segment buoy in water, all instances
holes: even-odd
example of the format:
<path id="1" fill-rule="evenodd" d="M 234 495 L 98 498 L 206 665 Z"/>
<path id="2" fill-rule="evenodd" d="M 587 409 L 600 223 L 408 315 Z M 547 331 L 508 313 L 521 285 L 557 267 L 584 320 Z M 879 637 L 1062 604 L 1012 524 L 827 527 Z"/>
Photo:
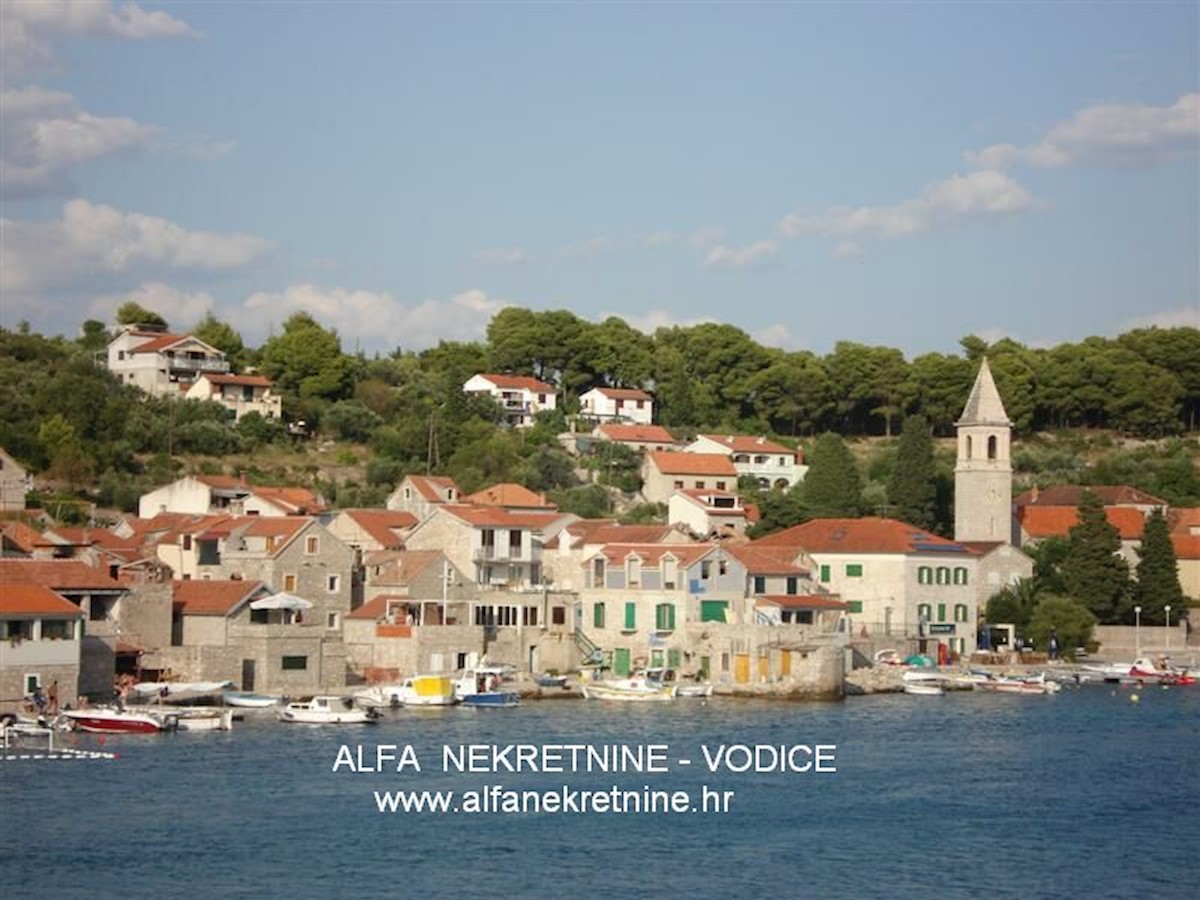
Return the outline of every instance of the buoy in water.
<path id="1" fill-rule="evenodd" d="M 1139 694 L 1134 693 L 1130 695 L 1130 702 L 1134 703 L 1138 703 L 1140 699 Z"/>

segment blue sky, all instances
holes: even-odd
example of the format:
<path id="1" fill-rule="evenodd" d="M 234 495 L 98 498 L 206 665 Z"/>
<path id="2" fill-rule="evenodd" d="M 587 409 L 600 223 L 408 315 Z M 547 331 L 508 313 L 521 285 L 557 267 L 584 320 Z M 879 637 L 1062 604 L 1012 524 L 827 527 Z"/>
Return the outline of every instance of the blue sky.
<path id="1" fill-rule="evenodd" d="M 3 9 L 3 218 L 0 323 L 73 334 L 85 317 L 106 319 L 130 296 L 185 329 L 210 309 L 256 343 L 298 308 L 339 330 L 346 347 L 386 351 L 479 336 L 502 305 L 569 309 L 592 320 L 615 313 L 642 327 L 710 320 L 734 323 L 767 344 L 826 353 L 843 338 L 919 352 L 954 352 L 967 333 L 1044 345 L 1151 324 L 1200 326 L 1200 15 L 1196 4 L 599 4 L 35 3 L 6 0 Z"/>

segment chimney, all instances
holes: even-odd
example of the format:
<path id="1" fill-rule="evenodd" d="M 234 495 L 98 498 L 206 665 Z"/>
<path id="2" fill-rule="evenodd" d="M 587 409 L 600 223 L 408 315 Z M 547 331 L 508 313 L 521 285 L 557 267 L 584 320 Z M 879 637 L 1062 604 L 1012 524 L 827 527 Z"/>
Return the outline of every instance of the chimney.
<path id="1" fill-rule="evenodd" d="M 1039 487 L 1035 484 L 1031 490 L 1030 495 L 1030 501 L 1032 504 L 1036 504 L 1038 500 L 1039 494 Z"/>
<path id="2" fill-rule="evenodd" d="M 764 445 L 765 443 L 765 437 L 763 436 L 759 436 L 757 440 L 758 445 Z"/>

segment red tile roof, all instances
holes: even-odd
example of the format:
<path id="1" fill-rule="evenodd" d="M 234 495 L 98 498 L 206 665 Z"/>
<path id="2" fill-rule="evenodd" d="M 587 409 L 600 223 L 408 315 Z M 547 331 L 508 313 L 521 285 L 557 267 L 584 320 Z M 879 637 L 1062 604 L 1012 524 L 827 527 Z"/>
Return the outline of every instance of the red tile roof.
<path id="1" fill-rule="evenodd" d="M 523 528 L 539 530 L 562 518 L 562 514 L 555 512 L 539 512 L 507 509 L 500 507 L 488 507 L 446 504 L 440 508 L 462 521 L 477 527 L 512 528 Z"/>
<path id="2" fill-rule="evenodd" d="M 1070 529 L 1079 523 L 1077 507 L 1065 506 L 1037 506 L 1025 506 L 1019 510 L 1018 516 L 1022 529 L 1030 538 L 1041 539 L 1052 536 L 1066 537 Z M 1105 507 L 1106 520 L 1118 530 L 1122 540 L 1130 541 L 1140 540 L 1145 524 L 1144 516 L 1137 509 L 1128 507 Z"/>
<path id="3" fill-rule="evenodd" d="M 683 489 L 674 492 L 704 509 L 709 514 L 745 517 L 747 512 L 737 501 L 738 495 L 726 491 L 703 489 Z M 728 506 L 717 505 L 713 501 L 717 499 L 723 499 L 727 500 L 732 498 L 736 505 Z"/>
<path id="4" fill-rule="evenodd" d="M 387 617 L 389 603 L 403 602 L 409 600 L 407 596 L 395 594 L 377 596 L 362 606 L 348 614 L 346 618 L 360 620 L 377 620 Z"/>
<path id="5" fill-rule="evenodd" d="M 1168 515 L 1168 521 L 1170 529 L 1173 533 L 1189 534 L 1193 528 L 1200 529 L 1200 508 L 1192 508 L 1173 508 Z"/>
<path id="6" fill-rule="evenodd" d="M 461 493 L 455 481 L 451 477 L 439 476 L 408 475 L 408 479 L 423 498 L 432 503 L 442 503 L 447 502 L 445 498 L 446 493 L 450 488 L 457 494 Z"/>
<path id="7" fill-rule="evenodd" d="M 412 529 L 418 520 L 409 512 L 373 509 L 344 509 L 342 513 L 352 519 L 356 524 L 370 535 L 372 539 L 381 545 L 381 549 L 399 549 L 403 547 L 403 539 L 395 532 Z"/>
<path id="8" fill-rule="evenodd" d="M 1172 534 L 1171 538 L 1177 560 L 1200 560 L 1200 535 L 1180 534 Z"/>
<path id="9" fill-rule="evenodd" d="M 150 339 L 143 343 L 134 346 L 130 352 L 137 353 L 159 352 L 191 337 L 185 334 L 133 332 L 139 336 L 154 335 Z"/>
<path id="10" fill-rule="evenodd" d="M 251 488 L 244 478 L 228 475 L 195 475 L 195 480 L 214 489 L 223 490 L 239 490 L 249 493 Z"/>
<path id="11" fill-rule="evenodd" d="M 936 552 L 970 554 L 970 550 L 963 545 L 935 535 L 910 524 L 888 518 L 868 517 L 855 519 L 847 518 L 815 519 L 754 541 L 750 546 L 776 547 L 794 547 L 808 552 L 821 553 L 899 554 Z"/>
<path id="12" fill-rule="evenodd" d="M 546 501 L 544 496 L 515 483 L 498 483 L 461 499 L 464 503 L 487 506 L 516 508 L 557 509 L 555 505 Z"/>
<path id="13" fill-rule="evenodd" d="M 32 553 L 34 547 L 38 545 L 42 535 L 38 531 L 21 521 L 7 521 L 0 524 L 0 529 L 12 545 L 26 553 Z"/>
<path id="14" fill-rule="evenodd" d="M 850 608 L 850 604 L 836 599 L 828 595 L 764 595 L 756 599 L 756 606 L 765 603 L 788 609 L 835 609 L 846 610 Z"/>
<path id="15" fill-rule="evenodd" d="M 604 424 L 595 429 L 606 439 L 616 442 L 668 444 L 678 444 L 676 440 L 666 428 L 656 425 Z"/>
<path id="16" fill-rule="evenodd" d="M 34 583 L 59 591 L 92 590 L 119 590 L 123 587 L 104 571 L 79 560 L 40 560 L 6 559 L 0 561 L 0 584 Z"/>
<path id="17" fill-rule="evenodd" d="M 729 448 L 731 452 L 785 454 L 793 457 L 797 455 L 797 451 L 762 437 L 738 435 L 704 434 L 700 436 Z"/>
<path id="18" fill-rule="evenodd" d="M 622 543 L 604 545 L 598 552 L 612 562 L 620 563 L 632 556 L 638 556 L 645 565 L 658 565 L 664 556 L 673 556 L 681 566 L 689 566 L 716 549 L 718 545 L 710 543 L 668 544 L 657 543 L 643 544 Z"/>
<path id="19" fill-rule="evenodd" d="M 809 570 L 795 561 L 801 552 L 796 547 L 783 547 L 761 546 L 758 542 L 745 544 L 726 544 L 727 551 L 741 561 L 750 575 L 799 575 L 808 574 Z"/>
<path id="20" fill-rule="evenodd" d="M 481 374 L 480 377 L 487 380 L 499 389 L 510 390 L 526 390 L 536 393 L 554 394 L 557 390 L 554 386 L 529 376 L 525 376 L 506 374 Z"/>
<path id="21" fill-rule="evenodd" d="M 602 387 L 597 387 L 596 390 L 611 399 L 652 401 L 651 395 L 641 390 L 633 389 Z"/>
<path id="22" fill-rule="evenodd" d="M 265 587 L 262 581 L 225 580 L 189 580 L 173 582 L 173 608 L 185 615 L 227 616 L 241 606 L 243 602 Z"/>
<path id="23" fill-rule="evenodd" d="M 396 554 L 393 559 L 384 565 L 377 576 L 368 576 L 368 583 L 373 585 L 406 586 L 430 567 L 444 558 L 441 551 L 433 550 L 423 551 L 403 551 Z"/>
<path id="24" fill-rule="evenodd" d="M 1105 506 L 1167 506 L 1166 501 L 1127 485 L 1105 486 L 1056 485 L 1043 488 L 1034 488 L 1020 494 L 1014 501 L 1018 507 L 1033 505 L 1078 507 L 1086 490 L 1095 494 Z"/>
<path id="25" fill-rule="evenodd" d="M 80 608 L 43 585 L 32 583 L 6 583 L 0 590 L 0 616 L 27 616 L 80 617 L 82 613 Z"/>
<path id="26" fill-rule="evenodd" d="M 668 451 L 653 451 L 648 455 L 651 462 L 662 474 L 728 476 L 736 480 L 737 472 L 728 456 L 721 454 L 691 453 Z"/>
<path id="27" fill-rule="evenodd" d="M 256 486 L 250 489 L 252 494 L 290 513 L 304 515 L 325 511 L 326 507 L 324 502 L 317 493 L 308 488 L 298 487 L 260 487 Z"/>

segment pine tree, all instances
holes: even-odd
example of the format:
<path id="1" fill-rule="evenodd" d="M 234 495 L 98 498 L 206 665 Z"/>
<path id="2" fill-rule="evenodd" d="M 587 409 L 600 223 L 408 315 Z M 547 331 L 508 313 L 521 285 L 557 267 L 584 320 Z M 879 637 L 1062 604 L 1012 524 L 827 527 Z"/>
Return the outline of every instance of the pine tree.
<path id="1" fill-rule="evenodd" d="M 1165 606 L 1171 605 L 1176 621 L 1186 608 L 1186 602 L 1178 578 L 1177 563 L 1166 520 L 1161 509 L 1157 507 L 1146 521 L 1140 546 L 1138 550 L 1139 560 L 1136 570 L 1137 580 L 1133 586 L 1133 600 L 1141 609 L 1141 622 L 1151 624 L 1165 624 Z"/>
<path id="2" fill-rule="evenodd" d="M 832 433 L 827 433 L 820 436 L 815 443 L 810 459 L 810 467 L 803 483 L 803 500 L 812 517 L 856 517 L 861 514 L 862 500 L 861 481 L 853 457 L 839 435 Z"/>
<path id="3" fill-rule="evenodd" d="M 1069 551 L 1061 566 L 1061 575 L 1070 597 L 1089 609 L 1101 623 L 1117 623 L 1127 602 L 1129 590 L 1129 575 L 1127 563 L 1118 553 L 1120 546 L 1119 531 L 1107 521 L 1102 501 L 1093 493 L 1085 490 L 1078 511 L 1079 523 L 1070 529 L 1068 539 Z"/>
<path id="4" fill-rule="evenodd" d="M 915 415 L 905 418 L 898 446 L 896 462 L 888 487 L 889 500 L 897 509 L 896 515 L 899 519 L 931 531 L 936 525 L 936 473 L 931 432 L 928 423 L 922 415 Z"/>

